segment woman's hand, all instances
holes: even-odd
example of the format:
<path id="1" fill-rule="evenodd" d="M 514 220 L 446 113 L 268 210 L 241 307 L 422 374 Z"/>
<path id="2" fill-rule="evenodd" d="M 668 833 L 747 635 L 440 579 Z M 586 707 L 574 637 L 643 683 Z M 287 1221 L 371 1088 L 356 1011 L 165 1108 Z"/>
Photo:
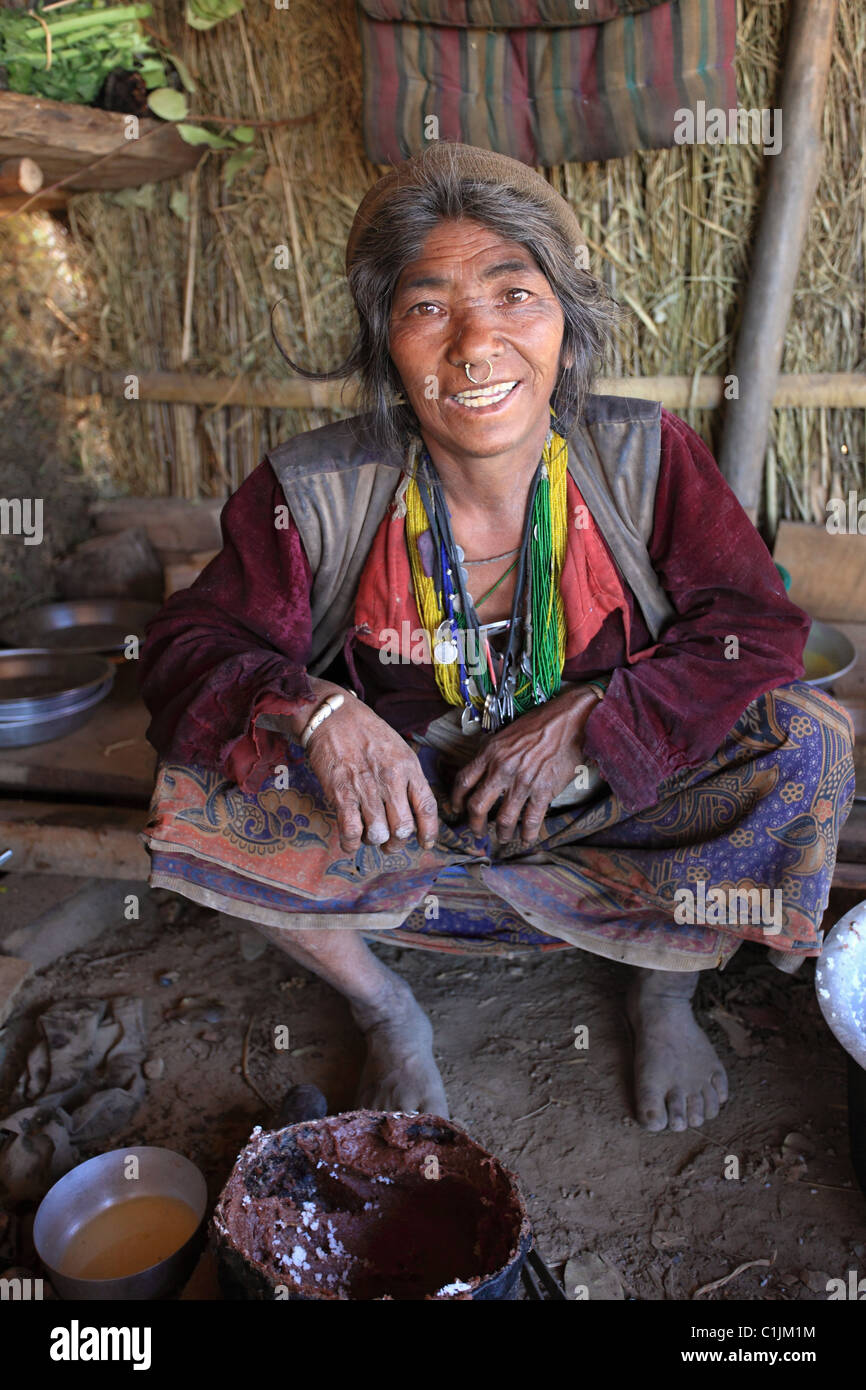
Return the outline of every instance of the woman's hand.
<path id="1" fill-rule="evenodd" d="M 336 812 L 341 849 L 354 854 L 362 843 L 393 848 L 416 833 L 423 849 L 433 848 L 440 828 L 436 801 L 416 755 L 403 738 L 367 706 L 347 693 L 343 704 L 312 733 L 306 748 L 307 761 Z M 313 686 L 320 700 L 340 689 L 317 680 Z M 308 705 L 301 729 L 317 707 Z"/>
<path id="2" fill-rule="evenodd" d="M 475 835 L 485 834 L 488 812 L 501 796 L 502 800 L 495 821 L 497 836 L 502 844 L 514 839 L 520 820 L 522 841 L 529 846 L 537 839 L 549 805 L 571 783 L 582 760 L 583 729 L 599 698 L 588 686 L 578 686 L 542 706 L 534 708 L 488 738 L 476 757 L 456 775 L 449 802 L 455 815 L 465 814 Z"/>

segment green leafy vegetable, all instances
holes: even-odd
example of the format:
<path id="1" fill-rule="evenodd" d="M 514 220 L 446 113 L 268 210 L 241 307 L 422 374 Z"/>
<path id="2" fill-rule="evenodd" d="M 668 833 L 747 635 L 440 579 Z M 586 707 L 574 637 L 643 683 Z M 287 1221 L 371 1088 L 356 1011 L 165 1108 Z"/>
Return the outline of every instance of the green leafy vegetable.
<path id="1" fill-rule="evenodd" d="M 5 70 L 9 91 L 86 104 L 94 101 L 108 74 L 115 68 L 141 72 L 147 86 L 164 85 L 166 74 L 161 57 L 139 22 L 152 14 L 151 3 L 109 5 L 103 0 L 80 0 L 75 4 L 42 15 L 51 35 L 51 62 L 49 67 L 46 30 L 27 12 L 0 8 L 0 64 Z"/>
<path id="2" fill-rule="evenodd" d="M 255 155 L 249 147 L 256 136 L 251 126 L 238 125 L 223 134 L 186 121 L 190 105 L 186 93 L 166 86 L 168 61 L 173 64 L 187 93 L 195 92 L 195 84 L 185 63 L 173 53 L 163 54 L 153 45 L 139 22 L 152 15 L 152 3 L 115 4 L 105 0 L 80 0 L 41 14 L 50 29 L 50 66 L 47 33 L 29 12 L 0 8 L 0 67 L 4 68 L 9 91 L 86 104 L 93 102 L 111 71 L 116 68 L 137 72 L 147 88 L 149 109 L 156 117 L 175 123 L 180 135 L 188 144 L 235 152 L 228 162 L 228 181 Z M 204 29 L 242 10 L 244 0 L 187 0 L 187 17 L 194 27 Z"/>

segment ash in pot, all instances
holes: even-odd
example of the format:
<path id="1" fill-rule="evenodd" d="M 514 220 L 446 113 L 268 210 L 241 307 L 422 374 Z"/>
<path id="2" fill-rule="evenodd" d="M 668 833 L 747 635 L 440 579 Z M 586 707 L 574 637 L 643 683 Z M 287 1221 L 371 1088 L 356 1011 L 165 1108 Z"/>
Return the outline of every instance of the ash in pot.
<path id="1" fill-rule="evenodd" d="M 367 1300 L 471 1297 L 474 1290 L 514 1259 L 529 1229 L 525 1209 L 512 1175 L 458 1126 L 437 1117 L 360 1110 L 257 1135 L 242 1152 L 217 1204 L 212 1224 L 225 1291 L 239 1297 Z"/>

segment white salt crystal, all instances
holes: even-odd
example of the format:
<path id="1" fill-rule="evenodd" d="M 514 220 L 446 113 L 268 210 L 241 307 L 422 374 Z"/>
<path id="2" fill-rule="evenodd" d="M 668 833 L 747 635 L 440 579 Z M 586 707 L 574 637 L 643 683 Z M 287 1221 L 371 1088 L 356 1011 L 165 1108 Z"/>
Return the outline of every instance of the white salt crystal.
<path id="1" fill-rule="evenodd" d="M 450 1284 L 448 1284 L 437 1290 L 437 1295 L 452 1295 L 464 1292 L 470 1291 L 472 1287 L 471 1283 L 461 1281 L 457 1279 Z"/>

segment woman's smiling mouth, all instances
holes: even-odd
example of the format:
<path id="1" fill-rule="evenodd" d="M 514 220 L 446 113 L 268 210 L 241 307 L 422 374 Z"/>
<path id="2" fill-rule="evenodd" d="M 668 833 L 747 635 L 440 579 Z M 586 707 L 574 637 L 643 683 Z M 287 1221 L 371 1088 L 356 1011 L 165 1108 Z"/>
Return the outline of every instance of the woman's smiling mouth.
<path id="1" fill-rule="evenodd" d="M 499 407 L 512 398 L 520 384 L 518 381 L 506 381 L 469 389 L 446 398 L 461 407 L 475 411 L 490 412 Z"/>

